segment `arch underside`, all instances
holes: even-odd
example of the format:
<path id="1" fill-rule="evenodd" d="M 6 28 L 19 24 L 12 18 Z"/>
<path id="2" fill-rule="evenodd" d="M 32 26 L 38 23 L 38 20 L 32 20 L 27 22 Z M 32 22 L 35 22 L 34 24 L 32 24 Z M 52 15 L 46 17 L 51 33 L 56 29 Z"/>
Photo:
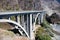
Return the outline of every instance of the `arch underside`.
<path id="1" fill-rule="evenodd" d="M 24 34 L 19 30 L 22 30 L 29 39 L 29 36 L 25 29 L 18 23 L 14 21 L 6 19 L 0 19 L 0 22 L 6 22 L 11 23 L 16 25 L 16 27 L 21 34 L 22 35 Z M 19 27 L 19 28 L 18 29 L 18 27 Z"/>

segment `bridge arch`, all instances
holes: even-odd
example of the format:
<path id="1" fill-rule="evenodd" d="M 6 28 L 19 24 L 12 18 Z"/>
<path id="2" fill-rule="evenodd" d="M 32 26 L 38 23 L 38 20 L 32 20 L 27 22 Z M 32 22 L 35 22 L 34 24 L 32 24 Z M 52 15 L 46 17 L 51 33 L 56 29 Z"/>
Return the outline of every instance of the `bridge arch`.
<path id="1" fill-rule="evenodd" d="M 40 23 L 42 23 L 43 22 L 43 16 L 45 15 L 43 13 L 37 13 L 36 17 L 35 17 L 34 21 L 35 20 L 33 24 L 34 29 L 33 29 L 34 32 L 37 29 L 35 28 L 36 22 L 38 17 L 40 18 L 40 20 L 41 22 Z M 39 16 L 41 16 L 39 17 Z M 41 17 L 41 18 L 40 17 Z"/>
<path id="2" fill-rule="evenodd" d="M 11 20 L 5 19 L 0 19 L 0 22 L 7 22 L 12 23 L 20 27 L 25 33 L 28 38 L 29 38 L 29 36 L 25 29 L 18 23 Z M 22 36 L 22 32 L 19 30 L 21 34 Z"/>

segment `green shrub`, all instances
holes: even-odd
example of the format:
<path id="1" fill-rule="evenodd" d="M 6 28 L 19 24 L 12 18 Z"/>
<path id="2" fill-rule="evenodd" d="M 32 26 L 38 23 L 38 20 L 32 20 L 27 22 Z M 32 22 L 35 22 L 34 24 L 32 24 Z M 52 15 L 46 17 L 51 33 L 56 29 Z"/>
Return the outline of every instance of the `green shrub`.
<path id="1" fill-rule="evenodd" d="M 51 40 L 51 36 L 44 30 L 45 29 L 41 27 L 36 31 L 36 35 L 35 39 L 38 40 Z"/>

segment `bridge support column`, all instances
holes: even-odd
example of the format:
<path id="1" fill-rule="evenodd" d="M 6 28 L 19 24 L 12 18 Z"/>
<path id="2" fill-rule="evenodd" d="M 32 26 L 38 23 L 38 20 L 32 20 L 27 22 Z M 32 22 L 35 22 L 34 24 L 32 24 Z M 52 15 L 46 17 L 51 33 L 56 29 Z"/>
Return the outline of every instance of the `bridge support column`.
<path id="1" fill-rule="evenodd" d="M 15 16 L 16 20 L 17 23 L 21 24 L 20 21 L 20 15 L 16 15 L 18 16 Z M 22 35 L 24 34 L 22 33 L 20 28 L 17 27 L 19 26 L 15 26 L 16 30 L 17 28 L 18 30 L 21 34 Z"/>
<path id="2" fill-rule="evenodd" d="M 20 24 L 20 16 L 18 14 L 16 17 L 15 15 L 16 21 L 16 22 Z M 18 26 L 15 25 L 15 28 L 18 29 Z"/>
<path id="3" fill-rule="evenodd" d="M 34 35 L 32 23 L 32 14 L 30 14 L 30 40 L 34 40 Z"/>
<path id="4" fill-rule="evenodd" d="M 20 16 L 18 14 L 17 19 L 17 21 L 20 25 Z"/>
<path id="5" fill-rule="evenodd" d="M 10 20 L 10 16 L 8 19 Z"/>
<path id="6" fill-rule="evenodd" d="M 38 24 L 40 24 L 40 15 L 39 13 L 38 20 Z"/>
<path id="7" fill-rule="evenodd" d="M 10 20 L 11 19 L 10 16 L 6 18 Z"/>
<path id="8" fill-rule="evenodd" d="M 27 28 L 26 29 L 29 35 L 29 17 L 27 13 Z"/>
<path id="9" fill-rule="evenodd" d="M 43 19 L 44 13 L 41 13 L 41 23 L 43 23 Z"/>
<path id="10" fill-rule="evenodd" d="M 21 15 L 21 24 L 24 28 L 25 27 L 24 22 L 24 15 Z"/>

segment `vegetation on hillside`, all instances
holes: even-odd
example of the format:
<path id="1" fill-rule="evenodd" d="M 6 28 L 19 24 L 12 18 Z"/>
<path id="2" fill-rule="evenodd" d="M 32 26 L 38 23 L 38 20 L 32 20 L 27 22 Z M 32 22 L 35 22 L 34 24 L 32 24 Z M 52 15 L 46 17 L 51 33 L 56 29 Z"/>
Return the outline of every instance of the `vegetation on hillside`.
<path id="1" fill-rule="evenodd" d="M 20 10 L 43 10 L 42 6 L 41 6 L 41 1 L 43 1 L 43 4 L 44 2 L 47 3 L 49 8 L 56 10 L 55 9 L 59 9 L 59 6 L 58 5 L 60 4 L 57 1 L 56 2 L 52 0 L 0 0 L 0 11 L 6 11 L 7 10 L 7 11 L 20 11 Z M 57 5 L 57 8 L 56 8 L 56 5 Z M 48 1 L 48 2 L 47 2 Z M 55 8 L 55 9 L 54 8 Z"/>
<path id="2" fill-rule="evenodd" d="M 20 9 L 18 3 L 17 4 L 16 0 L 15 1 L 13 0 L 0 0 L 0 11 L 7 11 L 5 10 L 10 11 L 11 11 L 15 10 L 13 11 L 17 10 L 18 11 Z"/>
<path id="3" fill-rule="evenodd" d="M 39 27 L 41 28 L 38 28 L 36 32 L 36 35 L 35 39 L 38 40 L 51 40 L 51 36 L 45 31 L 43 27 Z"/>

